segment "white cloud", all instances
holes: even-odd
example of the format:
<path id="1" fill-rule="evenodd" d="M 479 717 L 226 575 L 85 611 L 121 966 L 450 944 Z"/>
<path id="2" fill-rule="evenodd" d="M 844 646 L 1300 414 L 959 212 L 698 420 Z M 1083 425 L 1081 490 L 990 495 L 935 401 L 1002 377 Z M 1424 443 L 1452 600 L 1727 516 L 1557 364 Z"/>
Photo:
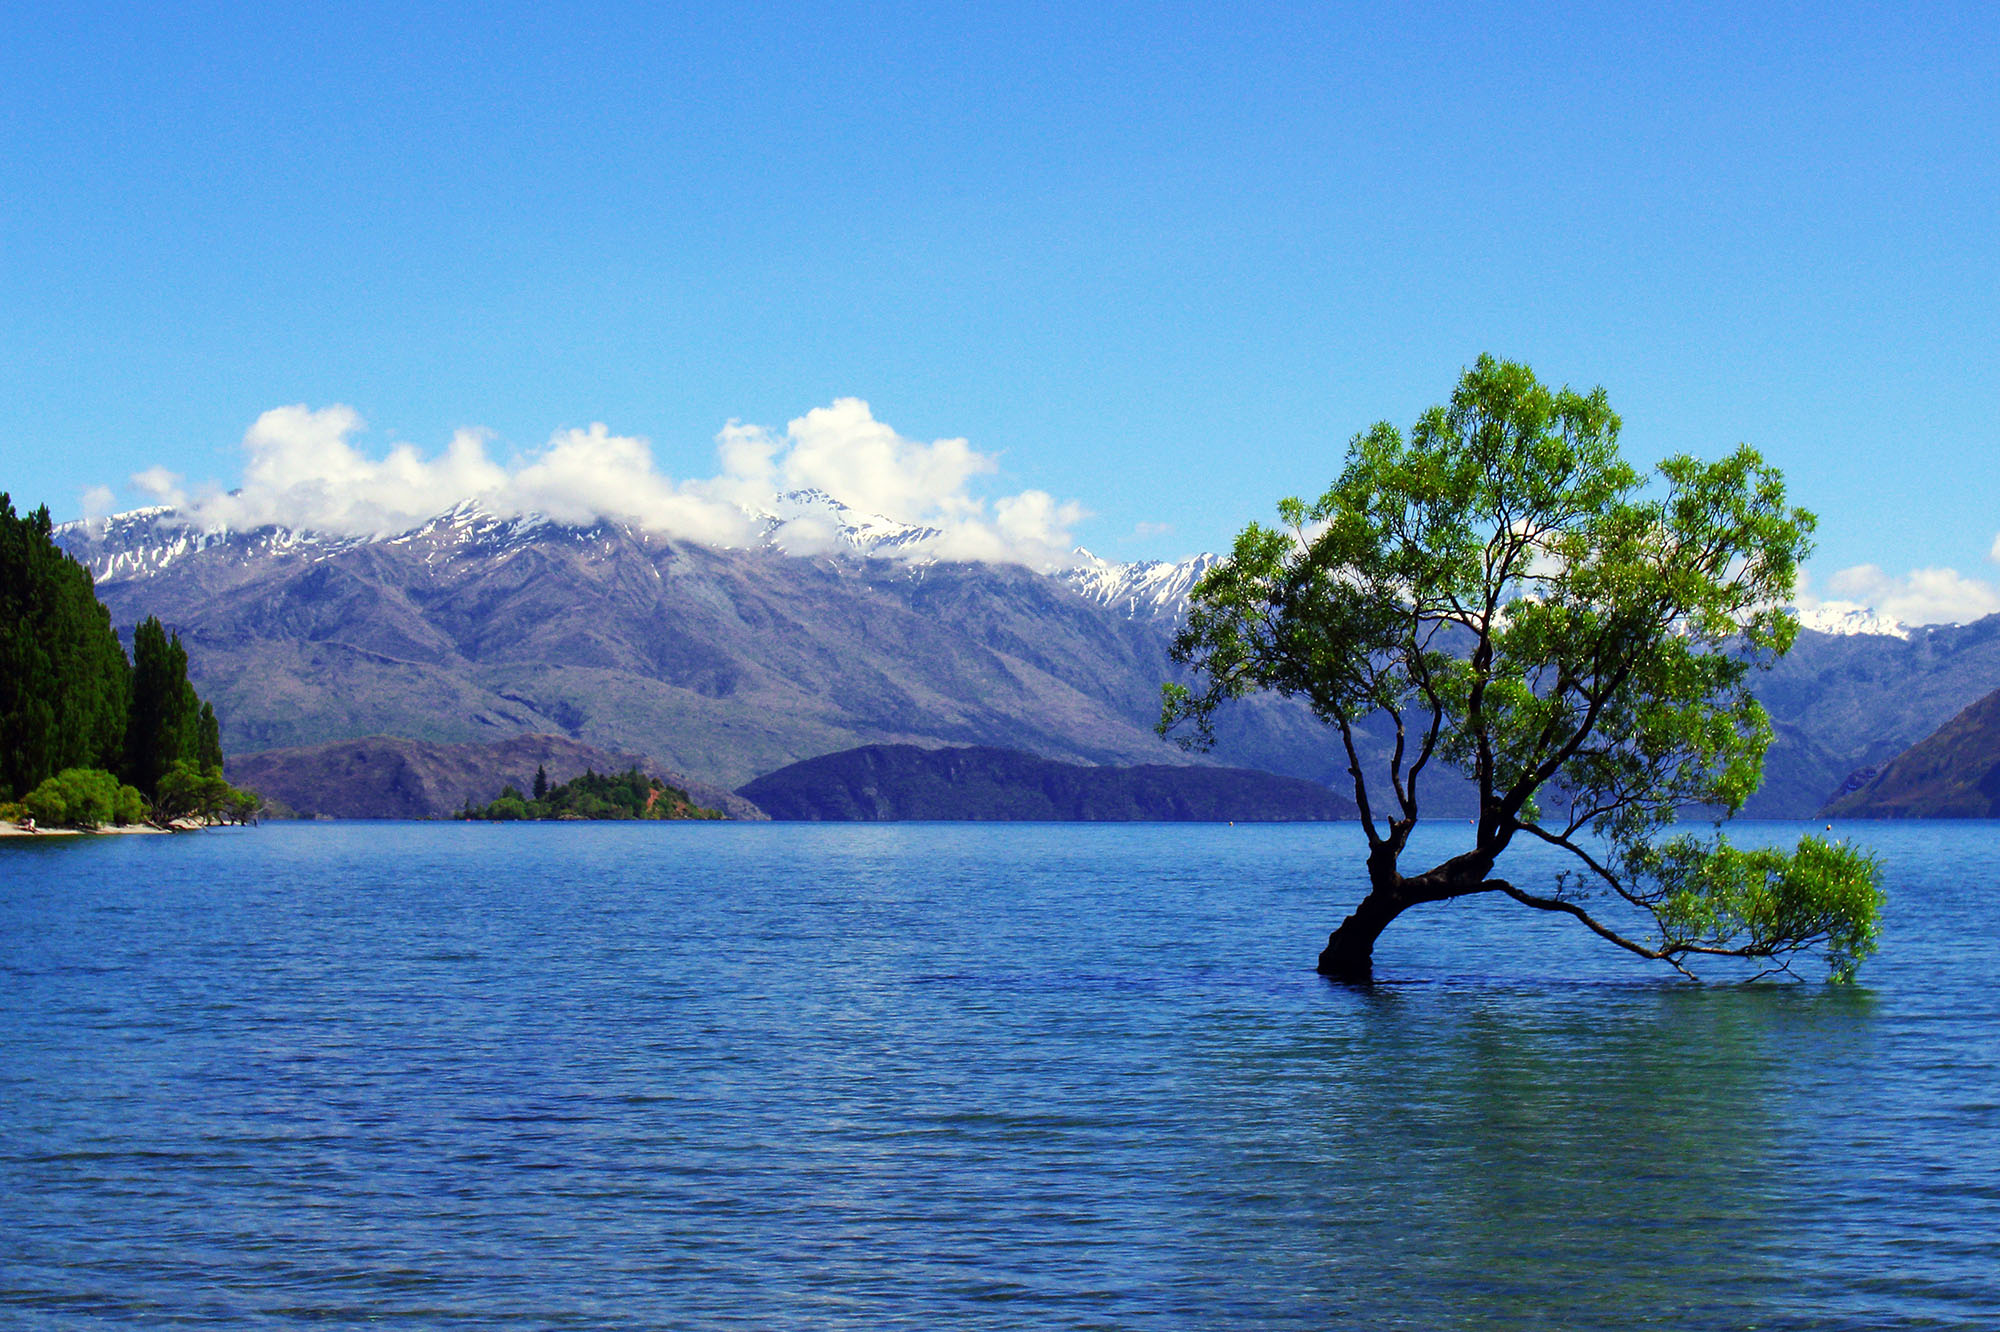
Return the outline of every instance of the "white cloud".
<path id="1" fill-rule="evenodd" d="M 1967 623 L 2000 611 L 2000 591 L 1987 582 L 1967 577 L 1950 568 L 1923 568 L 1895 576 L 1870 563 L 1837 571 L 1827 580 L 1830 597 L 1820 597 L 1811 592 L 1802 578 L 1796 603 L 1803 609 L 1820 609 L 1835 612 L 1871 612 L 1908 625 Z"/>
<path id="2" fill-rule="evenodd" d="M 1032 489 L 988 500 L 973 492 L 974 482 L 998 472 L 998 461 L 958 437 L 922 442 L 900 436 L 858 398 L 843 398 L 789 422 L 784 431 L 732 421 L 715 438 L 718 469 L 713 477 L 679 480 L 658 469 L 648 440 L 615 434 L 603 423 L 558 431 L 539 451 L 505 465 L 489 456 L 486 432 L 460 429 L 441 456 L 427 459 L 408 443 L 396 443 L 379 459 L 355 447 L 363 419 L 349 406 L 286 406 L 263 413 L 244 436 L 245 462 L 240 486 L 226 493 L 213 486 L 191 492 L 183 478 L 157 466 L 131 478 L 149 496 L 205 526 L 252 528 L 269 524 L 355 535 L 402 532 L 467 499 L 503 516 L 537 513 L 568 524 L 615 519 L 672 537 L 718 546 L 746 545 L 761 529 L 747 509 L 763 509 L 780 492 L 817 488 L 857 513 L 936 530 L 936 535 L 901 554 L 1058 567 L 1074 560 L 1070 528 L 1089 515 L 1080 506 Z M 776 535 L 783 549 L 816 554 L 834 546 L 838 533 L 822 517 L 803 512 L 783 524 Z"/>
<path id="3" fill-rule="evenodd" d="M 700 488 L 676 482 L 655 468 L 649 443 L 640 438 L 612 435 L 602 423 L 557 433 L 541 455 L 514 473 L 496 493 L 481 496 L 489 506 L 508 513 L 540 513 L 563 523 L 582 524 L 603 518 L 624 521 L 663 534 L 711 545 L 737 545 L 751 538 L 753 521 L 738 507 L 700 492 Z"/>
<path id="4" fill-rule="evenodd" d="M 82 518 L 88 523 L 95 522 L 111 514 L 115 505 L 115 495 L 108 486 L 98 485 L 85 490 L 81 497 Z"/>
<path id="5" fill-rule="evenodd" d="M 2000 563 L 2000 534 L 1996 534 L 1994 541 L 1990 549 L 1988 558 L 1996 563 Z"/>
<path id="6" fill-rule="evenodd" d="M 162 466 L 155 466 L 134 474 L 130 478 L 136 486 L 157 504 L 180 508 L 187 504 L 187 496 L 183 488 L 183 478 Z"/>
<path id="7" fill-rule="evenodd" d="M 965 489 L 973 477 L 997 471 L 997 460 L 973 449 L 965 438 L 940 439 L 927 444 L 899 436 L 891 427 L 874 419 L 868 402 L 846 397 L 790 421 L 782 438 L 763 428 L 731 422 L 717 439 L 725 481 L 755 482 L 787 490 L 818 489 L 854 509 L 914 525 L 977 512 L 981 506 Z"/>

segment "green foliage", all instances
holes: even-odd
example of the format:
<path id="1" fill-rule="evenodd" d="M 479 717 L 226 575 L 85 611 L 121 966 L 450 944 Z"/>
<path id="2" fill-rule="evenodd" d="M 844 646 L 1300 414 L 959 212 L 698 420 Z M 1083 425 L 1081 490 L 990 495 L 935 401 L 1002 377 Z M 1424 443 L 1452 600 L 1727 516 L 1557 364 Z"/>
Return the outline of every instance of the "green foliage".
<path id="1" fill-rule="evenodd" d="M 165 823 L 189 819 L 206 825 L 254 822 L 260 803 L 255 795 L 231 786 L 218 768 L 201 768 L 185 759 L 172 764 L 158 780 L 154 802 L 155 821 Z"/>
<path id="2" fill-rule="evenodd" d="M 1528 904 L 1584 916 L 1578 897 L 1605 893 L 1652 915 L 1660 940 L 1634 949 L 1679 965 L 1692 952 L 1770 957 L 1766 944 L 1826 946 L 1836 971 L 1849 972 L 1872 938 L 1875 896 L 1847 891 L 1805 895 L 1848 915 L 1802 931 L 1808 915 L 1763 913 L 1750 896 L 1716 888 L 1751 872 L 1716 847 L 1706 900 L 1719 913 L 1699 928 L 1675 906 L 1695 899 L 1634 888 L 1619 871 L 1648 868 L 1651 843 L 1690 806 L 1736 811 L 1756 789 L 1773 730 L 1746 679 L 1790 648 L 1798 623 L 1784 608 L 1810 544 L 1813 516 L 1787 505 L 1781 476 L 1746 446 L 1713 463 L 1677 455 L 1644 477 L 1618 455 L 1619 420 L 1602 392 L 1545 388 L 1526 367 L 1481 356 L 1446 404 L 1427 410 L 1407 437 L 1385 422 L 1354 438 L 1340 476 L 1317 501 L 1284 500 L 1280 529 L 1252 523 L 1193 591 L 1188 622 L 1171 651 L 1195 682 L 1165 686 L 1161 732 L 1189 723 L 1192 745 L 1212 742 L 1214 713 L 1226 701 L 1265 689 L 1305 701 L 1342 739 L 1375 866 L 1393 867 L 1418 819 L 1420 779 L 1432 761 L 1451 765 L 1477 785 L 1481 807 L 1471 848 L 1425 876 L 1418 901 L 1503 888 Z M 1517 834 L 1572 850 L 1589 872 L 1556 898 L 1536 898 L 1484 877 Z M 1784 870 L 1765 865 L 1766 878 L 1792 887 L 1855 877 L 1802 848 Z M 1394 749 L 1372 782 L 1356 745 L 1356 726 L 1372 717 L 1386 723 Z M 1581 837 L 1610 844 L 1608 861 L 1590 854 Z"/>
<path id="3" fill-rule="evenodd" d="M 112 774 L 96 769 L 70 768 L 39 783 L 21 802 L 24 814 L 41 826 L 95 828 L 109 823 L 126 824 L 142 821 L 146 810 L 137 789 L 119 784 Z"/>
<path id="4" fill-rule="evenodd" d="M 96 595 L 90 573 L 54 545 L 47 507 L 18 518 L 7 495 L 0 493 L 0 795 L 41 790 L 48 781 L 73 771 L 122 772 L 135 790 L 128 800 L 112 788 L 116 817 L 125 822 L 134 802 L 156 793 L 159 782 L 177 764 L 188 764 L 197 774 L 220 770 L 224 761 L 217 718 L 188 682 L 186 648 L 154 618 L 142 623 L 134 634 L 133 659 L 129 662 Z M 93 798 L 47 823 L 95 826 L 113 818 Z M 68 799 L 59 784 L 43 795 L 43 809 Z"/>
<path id="5" fill-rule="evenodd" d="M 632 768 L 621 774 L 600 775 L 591 770 L 562 785 L 550 787 L 539 767 L 535 785 L 541 793 L 531 801 L 510 783 L 491 804 L 476 808 L 469 804 L 457 817 L 464 819 L 509 821 L 523 819 L 652 820 L 725 818 L 721 813 L 695 806 L 686 792 Z"/>
<path id="6" fill-rule="evenodd" d="M 1823 949 L 1835 979 L 1850 980 L 1861 960 L 1873 951 L 1883 901 L 1879 863 L 1865 851 L 1812 836 L 1802 838 L 1794 851 L 1737 848 L 1720 838 L 1707 842 L 1683 835 L 1652 847 L 1634 847 L 1627 852 L 1628 883 L 1653 904 L 1668 946 L 1677 953 L 1771 958 L 1783 969 L 1787 954 L 1814 947 Z"/>
<path id="7" fill-rule="evenodd" d="M 8 496 L 0 492 L 0 794 L 25 792 L 66 768 L 119 768 L 129 687 L 127 662 L 104 607 L 97 601 L 90 573 L 54 545 L 47 507 L 17 517 Z"/>
<path id="8" fill-rule="evenodd" d="M 178 764 L 187 764 L 198 772 L 221 765 L 219 740 L 206 733 L 203 713 L 208 707 L 199 700 L 187 678 L 187 654 L 177 634 L 171 636 L 156 618 L 148 617 L 134 632 L 131 705 L 125 743 L 127 777 L 144 792 L 157 792 L 160 781 Z M 207 762 L 204 751 L 212 748 L 215 762 Z M 213 722 L 213 710 L 207 710 L 207 720 Z"/>
<path id="9" fill-rule="evenodd" d="M 196 727 L 195 761 L 198 767 L 220 771 L 225 764 L 219 736 L 219 724 L 211 705 L 204 701 L 201 705 Z"/>

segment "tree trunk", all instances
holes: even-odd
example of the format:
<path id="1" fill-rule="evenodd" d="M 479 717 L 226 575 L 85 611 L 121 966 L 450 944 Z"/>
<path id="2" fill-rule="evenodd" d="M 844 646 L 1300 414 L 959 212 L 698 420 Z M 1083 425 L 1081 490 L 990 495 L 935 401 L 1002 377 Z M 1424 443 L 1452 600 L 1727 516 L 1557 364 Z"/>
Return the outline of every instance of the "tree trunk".
<path id="1" fill-rule="evenodd" d="M 1370 892 L 1331 935 L 1318 959 L 1317 972 L 1341 983 L 1366 986 L 1372 982 L 1372 953 L 1375 942 L 1384 929 L 1412 902 L 1403 892 L 1404 881 L 1396 868 L 1395 850 L 1381 844 L 1372 849 L 1369 859 Z"/>
<path id="2" fill-rule="evenodd" d="M 1332 934 L 1318 959 L 1317 970 L 1321 975 L 1346 984 L 1365 986 L 1373 982 L 1372 955 L 1376 939 L 1407 905 L 1394 890 L 1375 887 Z"/>
<path id="3" fill-rule="evenodd" d="M 1504 888 L 1503 882 L 1483 879 L 1493 860 L 1491 853 L 1480 851 L 1466 854 L 1415 877 L 1404 877 L 1395 872 L 1393 854 L 1379 850 L 1370 856 L 1370 892 L 1332 934 L 1318 959 L 1317 972 L 1341 983 L 1366 986 L 1372 983 L 1372 950 L 1379 935 L 1404 911 L 1412 906 Z"/>

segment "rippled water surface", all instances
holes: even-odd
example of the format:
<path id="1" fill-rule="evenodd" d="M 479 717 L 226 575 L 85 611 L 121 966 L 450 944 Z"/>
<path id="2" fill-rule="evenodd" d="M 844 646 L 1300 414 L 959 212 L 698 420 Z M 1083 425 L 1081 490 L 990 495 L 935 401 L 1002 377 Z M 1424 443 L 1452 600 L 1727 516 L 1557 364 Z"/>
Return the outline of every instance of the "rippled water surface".
<path id="1" fill-rule="evenodd" d="M 1385 935 L 1373 994 L 1327 985 L 1310 970 L 1316 948 L 1359 892 L 1357 827 L 301 824 L 193 836 L 0 843 L 0 1327 L 108 1326 L 1330 1328 L 2000 1328 L 1999 830 L 1978 823 L 1848 827 L 1887 861 L 1893 898 L 1883 949 L 1856 985 L 1684 985 L 1559 921 L 1500 901 L 1430 908 Z"/>

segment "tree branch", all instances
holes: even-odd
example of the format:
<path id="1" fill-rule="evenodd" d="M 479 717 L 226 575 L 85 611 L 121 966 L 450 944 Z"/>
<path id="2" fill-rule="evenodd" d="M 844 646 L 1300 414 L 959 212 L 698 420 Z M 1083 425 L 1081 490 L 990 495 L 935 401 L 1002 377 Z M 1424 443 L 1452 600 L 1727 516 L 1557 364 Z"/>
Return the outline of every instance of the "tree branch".
<path id="1" fill-rule="evenodd" d="M 1351 726 L 1343 713 L 1335 719 L 1349 762 L 1349 769 L 1352 777 L 1359 816 L 1371 848 L 1379 848 L 1385 845 L 1375 826 L 1362 765 L 1354 743 Z"/>
<path id="2" fill-rule="evenodd" d="M 1540 897 L 1524 892 L 1510 884 L 1495 881 L 1499 889 L 1515 900 L 1536 909 L 1572 915 L 1599 936 L 1644 958 L 1666 962 L 1689 979 L 1699 979 L 1676 958 L 1675 953 L 1683 950 L 1667 951 L 1652 949 L 1626 938 L 1598 921 L 1577 904 L 1558 899 Z"/>

